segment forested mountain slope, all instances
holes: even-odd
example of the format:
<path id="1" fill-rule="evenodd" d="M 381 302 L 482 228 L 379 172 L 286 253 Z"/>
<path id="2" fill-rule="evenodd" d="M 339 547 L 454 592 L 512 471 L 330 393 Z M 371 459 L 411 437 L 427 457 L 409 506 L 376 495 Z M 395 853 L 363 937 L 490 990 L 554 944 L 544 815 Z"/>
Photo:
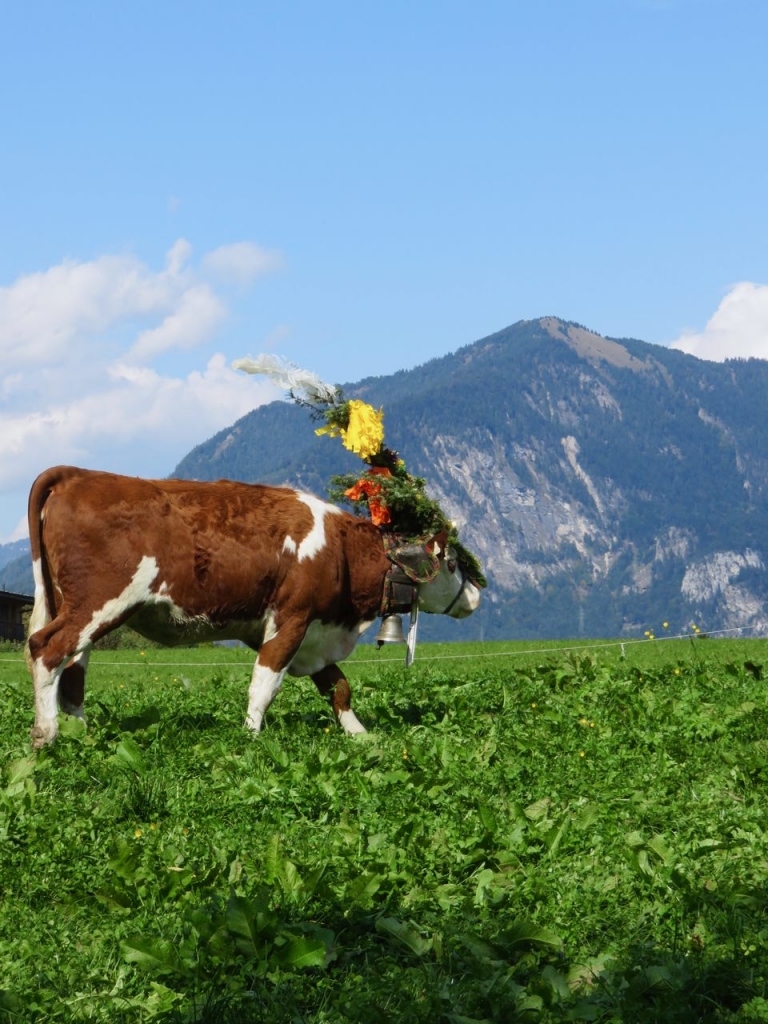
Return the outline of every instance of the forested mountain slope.
<path id="1" fill-rule="evenodd" d="M 578 325 L 551 317 L 522 322 L 415 369 L 345 385 L 344 394 L 384 406 L 387 444 L 400 450 L 411 472 L 425 476 L 431 491 L 460 525 L 463 539 L 483 557 L 491 582 L 483 611 L 461 627 L 461 638 L 640 635 L 648 628 L 684 629 L 694 620 L 703 630 L 747 626 L 768 634 L 766 554 L 768 531 L 768 423 L 765 416 L 768 362 L 753 360 L 715 364 L 637 340 L 606 339 Z M 360 466 L 338 443 L 315 437 L 307 411 L 280 401 L 258 409 L 189 453 L 173 474 L 207 480 L 221 477 L 294 484 L 323 494 L 330 475 Z M 457 635 L 452 622 L 433 635 Z"/>

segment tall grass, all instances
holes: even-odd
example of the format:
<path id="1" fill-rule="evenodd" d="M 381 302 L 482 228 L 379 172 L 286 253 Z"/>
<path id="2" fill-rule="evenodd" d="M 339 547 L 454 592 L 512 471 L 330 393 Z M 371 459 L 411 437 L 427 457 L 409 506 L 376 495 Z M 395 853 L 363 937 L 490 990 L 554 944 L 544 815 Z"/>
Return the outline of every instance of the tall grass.
<path id="1" fill-rule="evenodd" d="M 308 680 L 288 680 L 269 714 L 265 733 L 253 740 L 242 727 L 253 655 L 239 650 L 96 652 L 89 676 L 88 729 L 67 718 L 56 746 L 33 757 L 27 739 L 32 717 L 31 689 L 18 655 L 0 655 L 3 781 L 0 790 L 0 1020 L 41 1021 L 415 1021 L 768 1021 L 768 877 L 766 642 L 693 640 L 594 649 L 531 651 L 533 645 L 424 646 L 408 673 L 399 650 L 360 648 L 348 665 L 358 714 L 372 732 L 353 741 L 340 733 Z"/>

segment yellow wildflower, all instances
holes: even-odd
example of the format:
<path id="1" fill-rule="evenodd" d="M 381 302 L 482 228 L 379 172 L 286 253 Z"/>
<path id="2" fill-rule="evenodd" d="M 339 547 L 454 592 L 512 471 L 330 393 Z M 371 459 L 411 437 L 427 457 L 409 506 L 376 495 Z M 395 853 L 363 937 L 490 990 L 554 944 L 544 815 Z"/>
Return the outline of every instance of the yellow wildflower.
<path id="1" fill-rule="evenodd" d="M 135 829 L 134 836 L 139 839 L 142 835 L 142 831 L 140 828 L 136 828 L 138 829 Z"/>
<path id="2" fill-rule="evenodd" d="M 663 628 L 666 629 L 667 629 L 669 624 L 666 621 L 662 623 Z"/>
<path id="3" fill-rule="evenodd" d="M 579 755 L 581 758 L 585 757 L 585 750 L 584 752 L 583 750 L 579 752 Z"/>

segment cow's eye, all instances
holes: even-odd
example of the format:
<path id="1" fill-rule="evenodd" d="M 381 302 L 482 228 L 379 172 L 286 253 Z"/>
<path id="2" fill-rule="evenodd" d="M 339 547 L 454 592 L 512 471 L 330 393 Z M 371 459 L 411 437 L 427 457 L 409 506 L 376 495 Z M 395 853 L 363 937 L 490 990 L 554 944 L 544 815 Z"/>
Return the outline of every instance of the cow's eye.
<path id="1" fill-rule="evenodd" d="M 450 573 L 454 573 L 457 567 L 456 561 L 450 558 L 447 562 L 447 566 Z"/>

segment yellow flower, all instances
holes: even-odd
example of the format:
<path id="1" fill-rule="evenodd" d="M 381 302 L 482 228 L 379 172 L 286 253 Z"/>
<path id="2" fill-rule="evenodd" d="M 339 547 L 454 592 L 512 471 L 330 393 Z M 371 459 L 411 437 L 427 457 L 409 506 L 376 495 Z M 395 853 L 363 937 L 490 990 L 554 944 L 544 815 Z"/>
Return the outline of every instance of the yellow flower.
<path id="1" fill-rule="evenodd" d="M 378 453 L 382 448 L 384 435 L 383 420 L 383 409 L 376 410 L 370 405 L 359 399 L 353 399 L 348 402 L 349 416 L 347 426 L 342 427 L 335 423 L 328 424 L 315 430 L 316 435 L 326 435 L 332 437 L 341 436 L 342 442 L 347 449 L 359 455 L 363 460 L 367 460 Z"/>
<path id="2" fill-rule="evenodd" d="M 402 753 L 403 759 L 408 759 L 408 754 L 407 749 L 403 749 L 403 755 Z"/>
<path id="3" fill-rule="evenodd" d="M 149 828 L 150 826 L 150 830 L 154 831 L 156 828 L 156 824 L 155 822 L 151 822 Z"/>
<path id="4" fill-rule="evenodd" d="M 666 629 L 667 629 L 669 624 L 666 621 L 662 623 L 663 628 Z"/>
<path id="5" fill-rule="evenodd" d="M 137 828 L 134 833 L 135 838 L 140 838 L 142 835 L 142 830 L 138 828 Z"/>
<path id="6" fill-rule="evenodd" d="M 532 702 L 534 703 L 531 703 L 531 708 L 535 709 L 537 705 L 536 702 Z"/>
<path id="7" fill-rule="evenodd" d="M 580 750 L 579 755 L 581 758 L 585 757 L 585 751 L 581 751 Z"/>
<path id="8" fill-rule="evenodd" d="M 363 459 L 367 459 L 376 454 L 381 448 L 384 436 L 383 419 L 383 410 L 376 410 L 370 405 L 358 399 L 354 399 L 349 402 L 350 412 L 348 428 L 342 432 L 342 440 L 345 447 L 349 450 L 357 454 Z"/>

